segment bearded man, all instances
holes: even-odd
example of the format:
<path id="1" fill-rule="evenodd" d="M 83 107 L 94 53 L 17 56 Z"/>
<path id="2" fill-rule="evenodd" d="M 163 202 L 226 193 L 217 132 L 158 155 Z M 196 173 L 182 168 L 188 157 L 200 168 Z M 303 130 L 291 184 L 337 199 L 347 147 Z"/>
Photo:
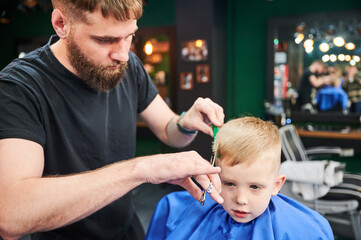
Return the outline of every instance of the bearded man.
<path id="1" fill-rule="evenodd" d="M 184 147 L 193 140 L 198 130 L 213 136 L 211 124 L 222 126 L 224 118 L 223 109 L 209 99 L 198 98 L 187 112 L 180 117 L 172 111 L 161 98 L 139 59 L 130 50 L 132 39 L 137 29 L 137 20 L 142 16 L 142 0 L 53 0 L 52 24 L 56 33 L 46 45 L 12 62 L 0 72 L 0 235 L 5 239 L 16 239 L 32 233 L 32 239 L 144 239 L 144 233 L 131 201 L 131 190 L 143 183 L 156 184 L 166 182 L 178 184 L 190 192 L 197 199 L 201 199 L 202 191 L 190 178 L 194 176 L 203 188 L 207 188 L 212 178 L 214 189 L 211 196 L 219 203 L 223 201 L 219 194 L 220 186 L 218 175 L 220 169 L 211 165 L 194 151 L 165 154 L 135 158 L 136 124 L 138 114 L 160 140 L 173 147 Z"/>

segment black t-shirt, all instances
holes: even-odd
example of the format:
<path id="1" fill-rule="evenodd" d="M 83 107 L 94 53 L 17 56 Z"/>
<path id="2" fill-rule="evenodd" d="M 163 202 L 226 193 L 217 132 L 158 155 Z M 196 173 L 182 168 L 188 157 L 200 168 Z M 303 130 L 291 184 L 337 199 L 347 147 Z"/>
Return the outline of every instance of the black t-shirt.
<path id="1" fill-rule="evenodd" d="M 143 111 L 157 95 L 157 91 L 139 59 L 130 51 L 127 73 L 121 84 L 111 91 L 104 93 L 90 88 L 79 78 L 66 69 L 55 57 L 50 49 L 50 45 L 59 39 L 53 35 L 48 44 L 28 54 L 23 58 L 15 60 L 0 72 L 0 139 L 9 138 L 21 138 L 37 142 L 43 146 L 45 162 L 43 176 L 72 174 L 92 170 L 122 160 L 133 158 L 135 154 L 137 114 Z M 119 239 L 126 230 L 134 214 L 134 210 L 131 204 L 131 194 L 128 194 L 88 217 L 71 225 L 53 231 L 46 237 L 46 233 L 38 233 L 32 236 L 36 239 L 55 239 L 53 233 L 63 239 Z"/>
<path id="2" fill-rule="evenodd" d="M 311 103 L 311 99 L 312 85 L 309 79 L 311 77 L 309 76 L 315 75 L 315 74 L 308 70 L 302 74 L 300 86 L 298 92 L 299 95 L 298 100 L 299 106 L 301 106 L 308 103 Z"/>

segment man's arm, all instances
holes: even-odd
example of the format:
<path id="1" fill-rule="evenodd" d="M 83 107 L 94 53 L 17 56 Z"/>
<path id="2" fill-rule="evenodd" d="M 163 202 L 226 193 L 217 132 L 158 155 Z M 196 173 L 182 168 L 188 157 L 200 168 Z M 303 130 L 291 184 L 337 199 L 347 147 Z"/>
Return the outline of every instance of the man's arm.
<path id="1" fill-rule="evenodd" d="M 160 140 L 169 145 L 175 147 L 183 147 L 189 144 L 197 134 L 185 134 L 180 132 L 176 124 L 179 116 L 174 113 L 158 94 L 151 103 L 140 115 L 152 131 Z M 182 128 L 188 131 L 201 131 L 213 137 L 213 133 L 211 123 L 219 127 L 223 124 L 224 118 L 223 108 L 209 99 L 198 98 L 192 106 L 182 118 L 180 122 L 179 122 Z"/>
<path id="2" fill-rule="evenodd" d="M 141 118 L 145 121 L 147 125 L 156 136 L 164 143 L 170 146 L 178 148 L 183 147 L 189 144 L 194 138 L 197 134 L 193 134 L 187 135 L 188 134 L 183 134 L 176 129 L 176 122 L 179 116 L 173 112 L 158 94 L 151 103 L 144 111 L 140 113 Z"/>
<path id="3" fill-rule="evenodd" d="M 331 79 L 330 76 L 322 76 L 316 77 L 315 75 L 311 75 L 309 79 L 310 82 L 313 87 L 318 88 L 322 86 L 323 85 L 327 85 L 331 83 Z"/>
<path id="4" fill-rule="evenodd" d="M 219 173 L 220 169 L 212 167 L 195 152 L 186 152 L 182 153 L 157 155 L 138 158 L 113 164 L 97 170 L 66 176 L 42 177 L 44 164 L 43 149 L 38 143 L 21 139 L 2 139 L 0 143 L 0 234 L 5 239 L 15 239 L 34 232 L 54 229 L 77 221 L 91 214 L 119 198 L 137 186 L 145 182 L 154 183 L 168 182 L 187 186 L 192 191 L 198 193 L 196 187 L 190 183 L 190 176 Z"/>

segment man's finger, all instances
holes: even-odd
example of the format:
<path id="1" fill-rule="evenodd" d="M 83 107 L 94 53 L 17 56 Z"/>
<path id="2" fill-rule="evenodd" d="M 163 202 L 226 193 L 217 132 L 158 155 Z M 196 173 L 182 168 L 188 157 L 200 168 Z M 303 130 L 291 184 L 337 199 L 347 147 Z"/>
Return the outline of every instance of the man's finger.
<path id="1" fill-rule="evenodd" d="M 202 196 L 202 190 L 190 179 L 192 178 L 187 178 L 181 183 L 179 185 L 189 192 L 197 201 L 201 201 L 200 200 Z"/>
<path id="2" fill-rule="evenodd" d="M 211 179 L 211 180 L 215 189 L 216 189 L 218 193 L 221 193 L 222 189 L 221 188 L 221 182 L 218 174 L 211 174 L 207 176 Z"/>
<path id="3" fill-rule="evenodd" d="M 212 190 L 210 194 L 211 198 L 212 198 L 218 203 L 223 203 L 224 200 L 223 199 L 220 195 L 220 182 L 217 180 L 218 174 L 216 178 L 216 174 L 212 175 L 208 175 L 211 177 L 209 179 L 209 177 L 205 175 L 195 177 L 200 186 L 205 190 L 207 190 L 209 187 L 211 182 L 211 178 L 215 180 L 214 184 L 212 181 Z"/>

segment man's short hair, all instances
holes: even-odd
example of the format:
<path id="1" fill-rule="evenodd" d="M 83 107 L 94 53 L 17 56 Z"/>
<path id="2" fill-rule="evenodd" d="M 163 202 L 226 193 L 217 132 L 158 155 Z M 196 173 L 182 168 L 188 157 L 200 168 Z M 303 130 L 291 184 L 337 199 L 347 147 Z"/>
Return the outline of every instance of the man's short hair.
<path id="1" fill-rule="evenodd" d="M 125 21 L 130 19 L 133 14 L 136 19 L 141 18 L 143 12 L 142 7 L 142 0 L 52 0 L 53 8 L 56 9 L 60 9 L 70 20 L 75 22 L 82 21 L 87 23 L 85 12 L 93 13 L 95 11 L 100 10 L 104 18 L 110 17 L 111 16 L 120 21 Z"/>

